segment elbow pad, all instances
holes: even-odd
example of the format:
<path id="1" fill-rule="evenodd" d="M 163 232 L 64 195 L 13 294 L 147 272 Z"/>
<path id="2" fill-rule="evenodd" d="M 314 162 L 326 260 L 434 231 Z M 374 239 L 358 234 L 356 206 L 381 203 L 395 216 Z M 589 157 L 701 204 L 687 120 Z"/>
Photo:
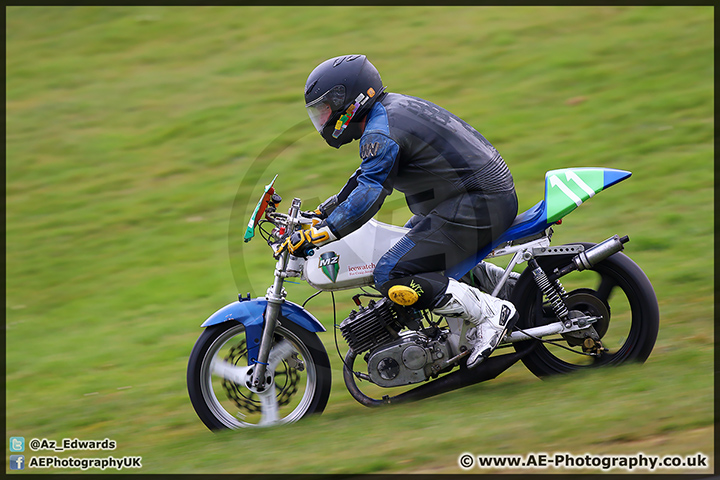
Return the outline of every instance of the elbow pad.
<path id="1" fill-rule="evenodd" d="M 339 203 L 337 195 L 333 195 L 327 199 L 319 205 L 317 210 L 319 210 L 323 218 L 327 218 L 337 207 Z"/>

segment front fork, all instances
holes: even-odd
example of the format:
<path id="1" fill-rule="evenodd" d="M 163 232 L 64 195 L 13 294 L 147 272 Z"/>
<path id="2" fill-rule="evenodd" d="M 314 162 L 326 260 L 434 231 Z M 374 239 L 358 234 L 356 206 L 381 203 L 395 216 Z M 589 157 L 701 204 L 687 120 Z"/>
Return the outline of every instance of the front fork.
<path id="1" fill-rule="evenodd" d="M 257 358 L 251 382 L 253 388 L 258 391 L 262 391 L 266 385 L 266 373 L 270 351 L 272 347 L 274 334 L 281 307 L 284 301 L 283 283 L 284 279 L 281 275 L 282 270 L 276 269 L 275 273 L 276 275 L 273 286 L 269 289 L 266 295 L 266 299 L 268 303 L 265 313 L 265 322 L 262 334 Z M 281 258 L 278 262 L 278 266 L 287 264 L 288 252 L 283 252 Z"/>
<path id="2" fill-rule="evenodd" d="M 287 276 L 287 267 L 289 259 L 289 252 L 285 250 L 277 261 L 275 271 L 275 279 L 272 287 L 268 289 L 266 296 L 268 304 L 265 313 L 265 321 L 260 343 L 259 350 L 251 380 L 251 385 L 254 390 L 261 392 L 272 383 L 272 379 L 267 374 L 268 360 L 273 343 L 273 339 L 282 305 L 285 300 L 285 292 L 283 288 L 284 280 Z M 301 204 L 300 199 L 294 198 L 289 213 L 289 222 L 286 227 L 289 235 L 294 231 L 295 223 L 299 213 Z"/>

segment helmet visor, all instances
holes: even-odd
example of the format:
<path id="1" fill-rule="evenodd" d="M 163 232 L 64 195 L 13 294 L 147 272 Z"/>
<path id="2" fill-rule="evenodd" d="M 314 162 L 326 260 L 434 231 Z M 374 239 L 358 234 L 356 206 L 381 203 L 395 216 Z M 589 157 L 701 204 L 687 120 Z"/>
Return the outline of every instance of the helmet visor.
<path id="1" fill-rule="evenodd" d="M 307 104 L 306 109 L 311 120 L 318 132 L 322 132 L 322 130 L 334 112 L 343 106 L 345 95 L 345 87 L 342 85 L 336 85 L 317 99 Z"/>

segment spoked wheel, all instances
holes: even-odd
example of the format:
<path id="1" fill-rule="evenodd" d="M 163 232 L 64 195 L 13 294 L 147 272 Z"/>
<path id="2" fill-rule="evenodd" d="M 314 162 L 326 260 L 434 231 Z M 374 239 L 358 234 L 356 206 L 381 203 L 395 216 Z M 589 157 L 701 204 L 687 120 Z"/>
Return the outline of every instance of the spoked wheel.
<path id="1" fill-rule="evenodd" d="M 267 380 L 272 386 L 262 391 L 256 391 L 250 387 L 253 366 L 248 366 L 248 354 L 244 324 L 231 321 L 208 327 L 199 338 L 194 347 L 189 360 L 187 378 L 189 394 L 195 411 L 206 426 L 212 430 L 264 426 L 295 422 L 309 414 L 322 412 L 327 403 L 330 391 L 331 377 L 329 361 L 324 348 L 316 335 L 305 330 L 286 320 L 276 327 L 273 346 L 270 353 Z"/>
<path id="2" fill-rule="evenodd" d="M 630 361 L 644 362 L 649 356 L 657 337 L 659 322 L 659 313 L 656 295 L 647 277 L 637 264 L 622 253 L 616 253 L 589 270 L 573 272 L 559 279 L 567 293 L 566 300 L 571 316 L 600 317 L 592 326 L 594 331 L 591 336 L 586 332 L 543 338 L 554 343 L 541 343 L 522 360 L 530 371 L 539 377 L 606 365 L 617 365 Z M 515 328 L 526 329 L 558 321 L 551 306 L 546 301 L 531 275 L 523 275 L 513 293 L 513 299 L 521 318 Z M 570 262 L 571 256 L 546 256 L 537 258 L 538 262 L 551 279 L 553 270 L 565 266 Z M 514 344 L 516 350 L 522 351 L 537 339 Z M 595 244 L 583 244 L 586 250 Z"/>

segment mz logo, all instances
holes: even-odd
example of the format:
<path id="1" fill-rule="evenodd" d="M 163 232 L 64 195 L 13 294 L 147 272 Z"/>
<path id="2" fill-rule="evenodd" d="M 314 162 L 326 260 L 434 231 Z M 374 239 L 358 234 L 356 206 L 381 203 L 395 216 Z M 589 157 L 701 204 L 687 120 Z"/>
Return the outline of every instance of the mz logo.
<path id="1" fill-rule="evenodd" d="M 335 252 L 331 251 L 330 252 L 326 252 L 321 255 L 319 261 L 319 266 L 327 277 L 333 282 L 335 282 L 339 271 L 339 256 Z"/>

